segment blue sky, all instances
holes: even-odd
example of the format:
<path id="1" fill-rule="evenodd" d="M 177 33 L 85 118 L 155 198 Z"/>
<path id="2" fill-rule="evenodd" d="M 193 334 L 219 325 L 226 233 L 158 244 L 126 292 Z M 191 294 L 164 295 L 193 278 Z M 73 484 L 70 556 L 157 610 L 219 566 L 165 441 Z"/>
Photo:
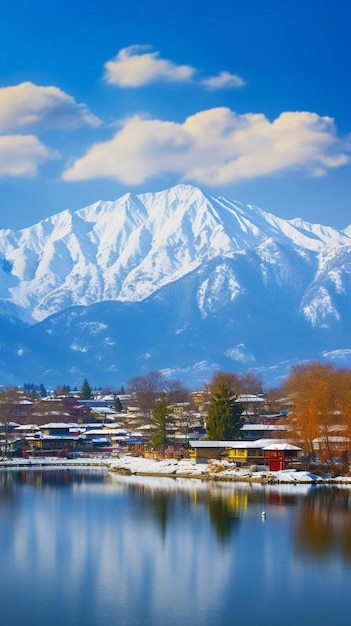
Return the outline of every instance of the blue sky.
<path id="1" fill-rule="evenodd" d="M 127 192 L 158 191 L 181 182 L 194 184 L 211 193 L 257 206 L 285 218 L 295 217 L 343 228 L 350 224 L 351 124 L 350 91 L 351 48 L 350 27 L 351 9 L 344 0 L 247 0 L 239 3 L 234 0 L 179 0 L 171 4 L 154 0 L 123 3 L 116 0 L 2 0 L 0 24 L 0 228 L 23 228 L 66 208 L 75 210 L 99 200 L 114 200 Z"/>

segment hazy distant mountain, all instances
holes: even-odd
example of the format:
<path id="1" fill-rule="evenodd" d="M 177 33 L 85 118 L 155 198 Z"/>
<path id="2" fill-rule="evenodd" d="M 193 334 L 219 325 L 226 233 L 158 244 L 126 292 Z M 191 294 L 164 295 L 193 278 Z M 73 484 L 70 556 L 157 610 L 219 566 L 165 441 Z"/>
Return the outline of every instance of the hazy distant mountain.
<path id="1" fill-rule="evenodd" d="M 253 206 L 244 206 L 221 197 L 215 198 L 189 185 L 180 185 L 163 192 L 124 196 L 115 202 L 99 202 L 75 212 L 65 211 L 21 231 L 0 231 L 0 258 L 2 321 L 0 325 L 0 379 L 52 383 L 80 384 L 82 377 L 88 376 L 92 384 L 123 384 L 130 376 L 156 369 L 170 370 L 171 377 L 179 377 L 195 385 L 208 378 L 212 370 L 218 368 L 235 371 L 258 370 L 269 380 L 276 379 L 290 363 L 313 358 L 326 358 L 347 365 L 351 360 L 350 316 L 351 306 L 351 226 L 341 231 L 325 226 L 309 224 L 300 219 L 284 220 Z M 13 335 L 15 317 L 32 325 L 26 328 L 22 325 L 10 339 L 9 324 Z"/>

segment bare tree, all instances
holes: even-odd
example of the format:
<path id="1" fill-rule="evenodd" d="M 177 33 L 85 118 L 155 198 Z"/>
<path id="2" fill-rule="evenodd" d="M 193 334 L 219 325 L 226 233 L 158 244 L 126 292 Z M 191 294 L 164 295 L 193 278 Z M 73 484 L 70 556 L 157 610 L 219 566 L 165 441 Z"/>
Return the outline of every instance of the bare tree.
<path id="1" fill-rule="evenodd" d="M 12 387 L 8 387 L 0 393 L 0 421 L 1 421 L 4 438 L 4 453 L 6 457 L 8 455 L 9 435 L 9 429 L 10 423 L 14 421 L 15 419 L 17 409 L 17 405 L 19 401 L 19 393 L 17 389 Z"/>
<path id="2" fill-rule="evenodd" d="M 219 371 L 214 372 L 210 380 L 208 387 L 210 393 L 212 394 L 218 392 L 220 388 L 224 386 L 228 389 L 234 394 L 239 395 L 241 392 L 241 382 L 239 376 L 235 373 L 218 370 Z"/>
<path id="3" fill-rule="evenodd" d="M 210 393 L 216 393 L 220 387 L 224 385 L 236 395 L 245 394 L 259 394 L 263 393 L 263 383 L 262 378 L 260 375 L 253 372 L 249 372 L 239 375 L 233 372 L 227 372 L 219 370 L 214 372 L 208 386 Z"/>
<path id="4" fill-rule="evenodd" d="M 157 371 L 152 371 L 144 376 L 138 376 L 131 378 L 128 382 L 128 389 L 134 398 L 137 404 L 145 417 L 149 417 L 151 412 L 155 405 L 155 401 L 164 390 L 165 388 L 165 380 L 162 374 Z"/>
<path id="5" fill-rule="evenodd" d="M 189 402 L 189 391 L 183 384 L 180 380 L 167 380 L 165 383 L 165 388 L 167 399 L 168 404 L 173 404 L 185 402 Z"/>
<path id="6" fill-rule="evenodd" d="M 263 382 L 262 377 L 258 374 L 253 373 L 255 372 L 248 372 L 241 375 L 240 380 L 241 393 L 244 394 L 255 395 L 263 393 Z"/>

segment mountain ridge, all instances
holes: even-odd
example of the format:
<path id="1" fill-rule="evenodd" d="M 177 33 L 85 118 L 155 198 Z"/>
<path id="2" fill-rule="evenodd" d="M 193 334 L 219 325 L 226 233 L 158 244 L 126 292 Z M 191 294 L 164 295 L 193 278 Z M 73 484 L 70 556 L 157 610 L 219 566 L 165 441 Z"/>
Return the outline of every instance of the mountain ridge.
<path id="1" fill-rule="evenodd" d="M 6 358 L 0 364 L 0 375 L 6 378 L 6 359 L 12 363 L 9 375 L 24 375 L 23 364 L 28 357 L 35 366 L 40 382 L 51 380 L 49 373 L 50 351 L 54 351 L 59 376 L 85 376 L 87 369 L 98 376 L 100 384 L 118 374 L 124 382 L 128 371 L 131 376 L 147 369 L 164 369 L 174 372 L 206 372 L 214 368 L 255 368 L 263 372 L 275 367 L 274 360 L 292 363 L 301 358 L 323 358 L 324 354 L 335 355 L 339 362 L 348 362 L 350 345 L 348 326 L 351 303 L 351 226 L 340 231 L 330 226 L 309 223 L 300 218 L 286 220 L 254 206 L 206 194 L 192 185 L 178 185 L 170 189 L 154 193 L 126 194 L 115 201 L 99 201 L 73 212 L 65 210 L 30 227 L 16 231 L 0 230 L 0 302 L 3 321 L 19 319 L 21 340 L 10 346 L 0 328 L 1 345 Z M 126 363 L 123 373 L 112 352 L 121 342 L 120 328 L 129 338 L 118 358 Z M 138 326 L 139 348 L 133 337 L 133 325 L 128 322 L 125 310 Z M 159 327 L 150 320 L 150 315 L 163 320 Z M 85 318 L 86 325 L 79 325 L 77 320 Z M 107 318 L 101 324 L 97 315 Z M 95 368 L 86 365 L 88 357 Z M 128 344 L 133 360 L 127 353 Z"/>
<path id="2" fill-rule="evenodd" d="M 163 286 L 180 278 L 209 259 L 218 256 L 227 256 L 257 247 L 269 238 L 294 245 L 304 255 L 308 251 L 319 252 L 351 243 L 347 230 L 339 231 L 330 227 L 309 224 L 302 220 L 284 220 L 256 207 L 211 196 L 190 185 L 179 185 L 167 191 L 137 195 L 127 194 L 113 202 L 98 202 L 73 212 L 66 210 L 18 232 L 0 231 L 0 254 L 12 267 L 12 271 L 0 288 L 0 298 L 26 310 L 26 321 L 36 322 L 69 306 L 82 304 L 87 305 L 104 300 L 141 301 Z"/>

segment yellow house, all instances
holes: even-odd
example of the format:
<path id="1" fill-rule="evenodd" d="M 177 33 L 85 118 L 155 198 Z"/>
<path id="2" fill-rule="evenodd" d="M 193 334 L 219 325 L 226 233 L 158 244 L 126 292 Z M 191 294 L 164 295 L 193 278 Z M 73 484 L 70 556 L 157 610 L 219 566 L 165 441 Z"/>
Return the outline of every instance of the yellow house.
<path id="1" fill-rule="evenodd" d="M 264 464 L 264 455 L 263 448 L 258 442 L 263 440 L 259 440 L 252 442 L 244 442 L 240 441 L 236 442 L 233 447 L 228 448 L 227 455 L 228 460 L 234 461 L 239 464 Z M 253 446 L 248 444 L 259 444 Z M 266 439 L 265 441 L 264 445 L 267 445 Z"/>
<path id="2" fill-rule="evenodd" d="M 220 441 L 198 440 L 190 440 L 189 444 L 191 448 L 190 455 L 189 453 L 190 458 L 194 458 L 198 463 L 206 462 L 210 459 L 222 459 L 226 457 L 226 449 L 228 445 L 233 442 Z"/>
<path id="3" fill-rule="evenodd" d="M 206 462 L 210 459 L 225 459 L 233 461 L 239 465 L 243 464 L 248 465 L 262 465 L 265 463 L 264 452 L 264 448 L 277 440 L 269 439 L 260 439 L 255 441 L 229 440 L 231 441 L 215 441 L 205 440 L 189 441 L 192 450 L 191 457 L 196 459 L 196 462 Z"/>

